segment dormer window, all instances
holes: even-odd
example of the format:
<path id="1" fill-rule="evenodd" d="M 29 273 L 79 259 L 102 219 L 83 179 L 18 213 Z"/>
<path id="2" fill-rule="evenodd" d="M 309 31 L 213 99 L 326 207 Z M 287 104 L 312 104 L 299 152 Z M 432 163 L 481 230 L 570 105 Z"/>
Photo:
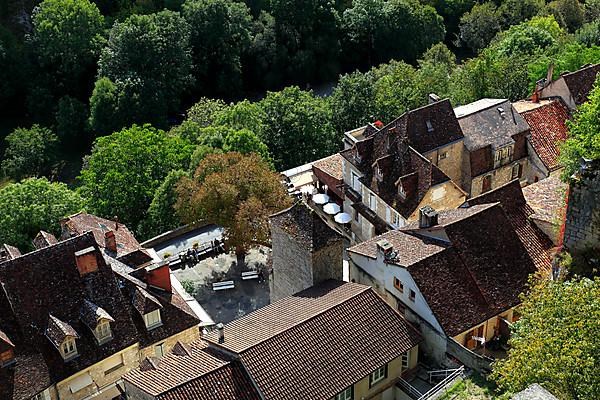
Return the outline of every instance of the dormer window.
<path id="1" fill-rule="evenodd" d="M 384 178 L 383 177 L 382 171 L 380 166 L 377 166 L 376 169 L 376 178 L 379 182 L 380 181 Z"/>
<path id="2" fill-rule="evenodd" d="M 111 340 L 113 336 L 112 335 L 111 327 L 110 326 L 110 322 L 107 320 L 101 320 L 98 324 L 94 332 L 95 337 L 99 344 L 102 344 L 107 342 Z"/>
<path id="3" fill-rule="evenodd" d="M 406 193 L 403 188 L 402 184 L 399 184 L 398 187 L 398 194 L 400 197 L 400 198 L 404 200 L 406 197 Z"/>
<path id="4" fill-rule="evenodd" d="M 73 358 L 78 355 L 75 339 L 74 337 L 66 337 L 62 344 L 61 343 L 60 351 L 62 356 L 65 361 Z"/>
<path id="5" fill-rule="evenodd" d="M 15 363 L 14 352 L 15 351 L 11 348 L 10 348 L 0 352 L 0 367 L 5 367 L 11 365 Z"/>
<path id="6" fill-rule="evenodd" d="M 145 314 L 144 315 L 144 321 L 147 329 L 150 330 L 154 329 L 162 325 L 161 315 L 160 313 L 160 309 L 158 309 Z"/>

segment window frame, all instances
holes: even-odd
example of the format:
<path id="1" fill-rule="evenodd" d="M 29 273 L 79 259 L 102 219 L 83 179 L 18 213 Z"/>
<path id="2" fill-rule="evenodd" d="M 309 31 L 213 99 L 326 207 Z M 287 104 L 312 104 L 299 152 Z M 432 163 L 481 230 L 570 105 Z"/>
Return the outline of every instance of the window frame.
<path id="1" fill-rule="evenodd" d="M 410 289 L 409 294 L 409 300 L 413 302 L 415 302 L 416 298 L 416 292 L 412 289 Z"/>
<path id="2" fill-rule="evenodd" d="M 369 388 L 371 388 L 376 385 L 383 381 L 387 378 L 388 372 L 388 366 L 389 365 L 385 364 L 384 365 L 378 368 L 369 375 Z"/>
<path id="3" fill-rule="evenodd" d="M 157 328 L 161 326 L 162 326 L 162 320 L 160 312 L 160 309 L 158 309 L 145 314 L 144 315 L 144 321 L 147 329 L 150 330 Z M 150 322 L 150 316 L 152 315 L 156 315 L 159 317 L 154 321 Z"/>
<path id="4" fill-rule="evenodd" d="M 402 354 L 401 359 L 401 370 L 403 371 L 408 369 L 410 364 L 410 350 Z"/>
<path id="5" fill-rule="evenodd" d="M 394 276 L 394 280 L 393 282 L 394 286 L 400 293 L 404 293 L 404 286 L 401 280 L 398 278 Z M 399 284 L 396 284 L 397 283 Z"/>
<path id="6" fill-rule="evenodd" d="M 352 385 L 339 392 L 341 393 L 336 394 L 333 400 L 353 400 L 354 398 L 354 386 Z M 350 393 L 347 392 L 350 391 Z"/>
<path id="7" fill-rule="evenodd" d="M 101 320 L 97 325 L 95 331 L 94 329 L 94 334 L 98 343 L 103 344 L 109 341 L 113 338 L 112 331 L 110 324 L 110 321 L 106 320 Z M 105 330 L 101 328 L 106 327 Z"/>

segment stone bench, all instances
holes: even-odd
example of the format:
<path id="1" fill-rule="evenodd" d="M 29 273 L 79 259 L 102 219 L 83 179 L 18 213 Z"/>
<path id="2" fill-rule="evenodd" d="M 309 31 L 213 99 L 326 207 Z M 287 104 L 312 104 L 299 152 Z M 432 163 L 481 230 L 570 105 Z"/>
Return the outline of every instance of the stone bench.
<path id="1" fill-rule="evenodd" d="M 221 282 L 216 282 L 212 284 L 213 290 L 213 291 L 217 291 L 222 290 L 232 289 L 235 287 L 234 282 L 235 281 L 223 281 Z"/>
<path id="2" fill-rule="evenodd" d="M 246 271 L 241 273 L 242 280 L 245 280 L 258 279 L 258 272 L 256 271 Z"/>

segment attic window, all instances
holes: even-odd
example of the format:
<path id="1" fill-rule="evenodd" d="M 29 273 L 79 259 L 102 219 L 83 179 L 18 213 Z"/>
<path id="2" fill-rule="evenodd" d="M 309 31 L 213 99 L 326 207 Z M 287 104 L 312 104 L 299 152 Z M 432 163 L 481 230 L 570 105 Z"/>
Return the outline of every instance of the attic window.
<path id="1" fill-rule="evenodd" d="M 14 354 L 14 350 L 10 348 L 0 353 L 0 367 L 5 367 L 11 365 L 15 363 Z"/>
<path id="2" fill-rule="evenodd" d="M 383 177 L 382 171 L 380 166 L 378 165 L 376 168 L 376 179 L 380 181 L 384 178 Z"/>
<path id="3" fill-rule="evenodd" d="M 96 327 L 94 334 L 99 344 L 103 344 L 111 340 L 113 336 L 111 331 L 110 322 L 107 320 L 101 320 Z"/>
<path id="4" fill-rule="evenodd" d="M 144 315 L 144 321 L 147 329 L 150 330 L 154 329 L 162 325 L 161 317 L 160 313 L 160 309 L 158 309 L 145 314 Z"/>
<path id="5" fill-rule="evenodd" d="M 60 347 L 60 351 L 62 356 L 65 361 L 69 360 L 73 358 L 78 355 L 75 339 L 74 337 L 66 337 Z"/>
<path id="6" fill-rule="evenodd" d="M 433 132 L 434 129 L 432 124 L 430 120 L 426 120 L 426 125 L 428 133 L 429 132 Z"/>
<path id="7" fill-rule="evenodd" d="M 404 189 L 403 188 L 402 184 L 399 184 L 398 187 L 398 195 L 403 199 L 407 198 L 406 197 L 406 193 Z"/>

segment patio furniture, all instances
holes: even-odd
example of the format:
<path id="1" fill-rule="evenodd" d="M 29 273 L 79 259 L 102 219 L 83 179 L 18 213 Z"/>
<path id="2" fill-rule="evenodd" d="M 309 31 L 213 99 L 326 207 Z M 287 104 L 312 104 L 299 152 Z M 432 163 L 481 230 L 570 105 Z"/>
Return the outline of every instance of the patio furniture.
<path id="1" fill-rule="evenodd" d="M 228 281 L 216 282 L 212 284 L 213 290 L 213 291 L 217 291 L 231 289 L 235 288 L 234 281 L 229 280 L 231 281 Z"/>

